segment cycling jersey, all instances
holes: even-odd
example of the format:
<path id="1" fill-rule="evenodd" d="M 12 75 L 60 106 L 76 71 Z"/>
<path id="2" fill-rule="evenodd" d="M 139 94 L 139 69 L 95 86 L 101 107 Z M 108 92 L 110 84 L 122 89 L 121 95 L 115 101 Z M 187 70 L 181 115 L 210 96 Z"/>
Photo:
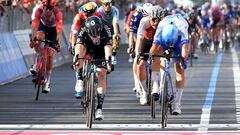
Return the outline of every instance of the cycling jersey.
<path id="1" fill-rule="evenodd" d="M 171 15 L 167 16 L 161 21 L 160 22 L 157 29 L 156 34 L 155 34 L 153 43 L 154 43 L 160 46 L 165 50 L 168 49 L 168 46 L 164 44 L 161 38 L 161 34 L 163 27 L 167 25 L 172 24 L 176 25 L 179 34 L 178 39 L 175 45 L 174 46 L 176 55 L 181 54 L 182 49 L 182 45 L 188 43 L 188 26 L 189 28 L 187 21 L 179 14 L 175 14 L 177 15 Z"/>
<path id="2" fill-rule="evenodd" d="M 107 26 L 107 22 L 103 21 L 103 28 L 100 35 L 100 40 L 99 44 L 94 44 L 90 36 L 88 35 L 85 26 L 81 27 L 80 32 L 79 32 L 76 44 L 81 44 L 85 46 L 87 50 L 87 54 L 94 54 L 93 57 L 95 59 L 105 59 L 105 55 L 104 46 L 108 45 L 112 45 L 113 41 L 112 40 L 112 34 L 108 25 Z M 106 68 L 106 63 L 104 62 L 95 62 L 96 66 L 102 68 Z"/>
<path id="3" fill-rule="evenodd" d="M 33 18 L 32 21 L 32 27 L 37 28 L 39 27 L 40 20 L 42 24 L 47 27 L 56 27 L 57 32 L 58 31 L 62 31 L 63 28 L 62 13 L 57 7 L 54 7 L 53 12 L 53 14 L 49 17 L 48 18 L 45 16 L 45 12 L 46 12 L 43 5 L 41 5 L 41 6 L 37 8 Z"/>
<path id="4" fill-rule="evenodd" d="M 137 36 L 141 38 L 146 38 L 144 39 L 152 40 L 154 35 L 156 31 L 157 30 L 153 28 L 150 23 L 151 19 L 150 17 L 145 17 L 141 19 L 137 33 Z"/>
<path id="5" fill-rule="evenodd" d="M 71 32 L 75 35 L 77 35 L 80 29 L 80 28 L 87 18 L 88 17 L 84 14 L 86 13 L 81 12 L 77 14 L 76 15 L 74 18 L 73 23 L 71 28 Z M 93 15 L 97 16 L 101 18 L 103 17 L 99 14 L 101 13 L 95 12 Z"/>
<path id="6" fill-rule="evenodd" d="M 119 20 L 119 10 L 116 8 L 118 7 L 112 6 L 111 9 L 109 13 L 105 13 L 104 9 L 101 5 L 101 7 L 99 7 L 97 11 L 101 14 L 102 18 L 108 23 L 109 23 L 109 24 L 112 28 L 112 24 L 113 20 L 114 22 L 118 22 Z"/>
<path id="7" fill-rule="evenodd" d="M 202 27 L 207 28 L 209 28 L 210 23 L 210 19 L 209 15 L 207 15 L 199 17 L 201 18 L 201 23 Z"/>
<path id="8" fill-rule="evenodd" d="M 143 16 L 141 12 L 135 12 L 132 16 L 130 23 L 130 32 L 133 32 L 136 36 L 138 28 L 141 20 L 143 17 Z"/>

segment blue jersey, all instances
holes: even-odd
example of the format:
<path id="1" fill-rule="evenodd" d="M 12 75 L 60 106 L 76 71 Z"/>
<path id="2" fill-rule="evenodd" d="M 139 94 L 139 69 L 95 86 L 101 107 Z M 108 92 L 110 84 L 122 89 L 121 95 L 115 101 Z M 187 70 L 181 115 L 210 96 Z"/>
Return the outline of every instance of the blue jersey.
<path id="1" fill-rule="evenodd" d="M 182 15 L 178 14 L 174 15 L 172 15 L 166 16 L 163 20 L 159 22 L 157 30 L 155 34 L 153 43 L 155 43 L 157 45 L 162 47 L 164 51 L 168 49 L 168 47 L 167 45 L 163 43 L 161 36 L 162 32 L 164 26 L 171 24 L 175 24 L 178 29 L 178 39 L 176 43 L 175 45 L 174 43 L 175 52 L 174 50 L 175 55 L 177 55 L 181 54 L 182 48 L 182 47 L 184 44 L 188 44 L 188 28 L 189 26 L 187 22 Z"/>
<path id="2" fill-rule="evenodd" d="M 130 32 L 133 32 L 136 36 L 137 33 L 140 22 L 140 21 L 143 17 L 142 13 L 140 12 L 135 12 L 132 17 L 131 19 L 130 28 Z"/>
<path id="3" fill-rule="evenodd" d="M 202 26 L 202 27 L 207 28 L 209 27 L 210 23 L 210 16 L 208 15 L 204 15 L 206 16 L 201 16 L 201 20 L 202 24 L 201 22 Z"/>
<path id="4" fill-rule="evenodd" d="M 103 18 L 103 20 L 104 20 L 109 23 L 109 24 L 112 28 L 113 23 L 111 22 L 115 21 L 113 22 L 118 22 L 119 20 L 119 11 L 117 7 L 113 6 L 111 7 L 111 11 L 109 13 L 105 13 L 105 12 L 102 6 L 100 7 L 99 7 L 97 11 L 100 13 Z"/>

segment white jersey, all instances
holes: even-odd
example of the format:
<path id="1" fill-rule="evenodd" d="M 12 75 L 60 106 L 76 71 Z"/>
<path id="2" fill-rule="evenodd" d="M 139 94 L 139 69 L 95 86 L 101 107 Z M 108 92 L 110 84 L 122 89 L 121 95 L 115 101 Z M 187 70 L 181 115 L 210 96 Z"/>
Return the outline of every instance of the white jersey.
<path id="1" fill-rule="evenodd" d="M 32 15 L 31 16 L 31 20 L 34 20 L 35 13 L 36 11 L 40 6 L 40 4 L 36 4 L 34 8 L 33 9 Z"/>
<path id="2" fill-rule="evenodd" d="M 188 23 L 181 14 L 178 14 L 174 15 L 169 15 L 167 16 L 161 21 L 160 22 L 158 25 L 157 31 L 156 34 L 160 32 L 161 30 L 162 32 L 163 27 L 169 24 L 174 24 L 178 29 L 180 33 L 182 33 L 181 35 L 183 39 L 181 40 L 187 40 L 188 42 L 188 27 L 189 27 Z"/>

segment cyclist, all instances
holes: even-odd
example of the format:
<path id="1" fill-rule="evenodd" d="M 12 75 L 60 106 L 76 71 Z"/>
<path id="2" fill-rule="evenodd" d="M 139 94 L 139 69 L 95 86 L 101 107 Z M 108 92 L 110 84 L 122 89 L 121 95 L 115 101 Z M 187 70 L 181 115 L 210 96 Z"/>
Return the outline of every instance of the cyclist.
<path id="1" fill-rule="evenodd" d="M 151 3 L 147 3 L 143 4 L 143 7 L 139 7 L 137 8 L 137 12 L 134 13 L 131 18 L 130 22 L 129 39 L 129 45 L 127 51 L 131 58 L 135 58 L 135 46 L 137 35 L 137 33 L 139 25 L 140 22 L 143 17 L 148 15 L 150 13 L 152 5 Z M 133 67 L 132 67 L 134 79 L 134 86 L 133 91 L 137 91 L 136 90 L 139 84 L 136 73 L 137 64 L 136 61 L 133 61 Z"/>
<path id="2" fill-rule="evenodd" d="M 105 62 L 95 62 L 97 69 L 98 84 L 97 93 L 97 97 L 98 101 L 96 113 L 95 117 L 99 120 L 103 119 L 102 108 L 103 103 L 106 90 L 107 90 L 106 83 L 106 77 L 107 71 L 111 71 L 111 65 L 112 45 L 112 35 L 109 27 L 106 22 L 102 21 L 99 17 L 95 16 L 91 16 L 86 19 L 85 24 L 81 29 L 78 35 L 78 38 L 75 45 L 75 56 L 78 54 L 79 58 L 83 58 L 89 53 L 93 54 L 93 58 L 96 59 L 105 59 L 109 61 Z M 83 60 L 80 59 L 74 68 L 76 70 L 78 70 L 83 67 Z"/>
<path id="3" fill-rule="evenodd" d="M 208 12 L 208 7 L 206 5 L 202 5 L 201 10 L 201 16 L 199 17 L 199 21 L 201 25 L 201 36 L 200 43 L 198 44 L 203 45 L 201 44 L 206 43 L 209 47 L 209 42 L 210 44 L 208 33 L 209 35 L 210 21 L 210 16 Z"/>
<path id="4" fill-rule="evenodd" d="M 36 74 L 37 68 L 37 60 L 39 56 L 39 54 L 42 48 L 41 47 L 41 42 L 37 40 L 34 44 L 34 39 L 42 40 L 44 39 L 52 41 L 58 45 L 52 46 L 51 46 L 47 53 L 48 53 L 47 60 L 47 78 L 43 88 L 43 93 L 48 93 L 50 90 L 50 81 L 52 70 L 53 58 L 55 50 L 52 48 L 57 48 L 57 51 L 60 51 L 60 46 L 61 42 L 63 25 L 62 18 L 62 12 L 55 6 L 57 1 L 53 0 L 43 0 L 42 5 L 38 8 L 37 8 L 33 18 L 32 21 L 32 39 L 30 39 L 30 45 L 28 45 L 32 48 L 34 47 L 36 54 L 35 58 L 35 62 L 30 69 L 30 72 L 34 75 Z"/>
<path id="5" fill-rule="evenodd" d="M 96 13 L 97 6 L 95 2 L 89 2 L 80 7 L 81 11 L 75 16 L 73 22 L 70 35 L 70 39 L 71 49 L 69 50 L 73 50 L 72 52 L 74 53 L 74 45 L 76 42 L 78 33 L 79 33 L 81 27 L 84 23 L 86 19 L 90 16 L 94 15 L 100 17 L 101 19 L 101 15 L 97 12 Z M 83 91 L 82 71 L 82 68 L 78 70 L 76 70 L 76 79 L 75 92 L 76 90 L 75 97 L 77 98 L 81 98 L 81 94 Z"/>
<path id="6" fill-rule="evenodd" d="M 215 44 L 218 46 L 215 47 L 219 46 L 218 45 L 220 41 L 219 40 L 223 33 L 222 32 L 222 28 L 221 30 L 222 26 L 223 18 L 224 18 L 222 14 L 221 9 L 217 6 L 213 6 L 210 11 L 211 15 L 211 19 L 210 34 L 210 38 L 214 43 Z M 217 49 L 217 48 L 213 48 L 216 49 Z"/>
<path id="7" fill-rule="evenodd" d="M 126 13 L 124 17 L 124 30 L 126 33 L 128 38 L 129 34 L 130 27 L 129 29 L 130 23 L 129 19 L 130 21 L 129 17 L 130 19 L 131 17 L 134 12 L 135 10 L 136 12 L 136 5 L 132 3 L 131 3 L 128 8 Z"/>
<path id="8" fill-rule="evenodd" d="M 192 50 L 192 54 L 190 54 L 194 56 L 190 56 L 196 59 L 198 59 L 198 57 L 195 53 L 197 43 L 199 36 L 198 31 L 200 28 L 198 26 L 197 16 L 194 11 L 191 11 L 188 15 L 188 20 L 187 18 L 189 25 L 188 31 L 189 35 L 192 35 L 190 40 L 193 42 L 191 42 Z"/>
<path id="9" fill-rule="evenodd" d="M 113 1 L 111 0 L 101 0 L 102 6 L 98 8 L 98 12 L 100 13 L 105 21 L 109 23 L 111 30 L 112 35 L 113 33 L 113 47 L 112 45 L 113 51 L 112 64 L 115 65 L 117 64 L 116 53 L 118 46 L 117 46 L 119 43 L 121 38 L 119 26 L 118 21 L 119 23 L 119 11 L 117 7 L 113 6 Z"/>
<path id="10" fill-rule="evenodd" d="M 165 52 L 168 48 L 168 47 L 173 46 L 174 48 L 174 54 L 179 55 L 180 55 L 184 58 L 184 62 L 185 63 L 181 64 L 180 59 L 175 59 L 175 63 L 174 66 L 176 74 L 176 98 L 173 104 L 173 114 L 176 115 L 181 114 L 181 101 L 184 85 L 185 78 L 185 74 L 184 69 L 188 68 L 187 67 L 186 61 L 188 57 L 188 24 L 186 20 L 179 14 L 175 14 L 177 15 L 170 15 L 164 18 L 159 24 L 156 33 L 154 37 L 153 46 L 150 51 L 150 53 L 155 54 L 155 50 L 159 49 L 161 54 Z M 164 61 L 161 62 L 161 67 L 164 66 Z M 161 70 L 161 75 L 163 75 L 163 70 Z M 160 88 L 162 87 L 161 85 Z"/>
<path id="11" fill-rule="evenodd" d="M 150 14 L 147 16 L 142 18 L 140 22 L 137 34 L 136 47 L 136 56 L 138 56 L 142 53 L 149 53 L 149 51 L 152 45 L 153 38 L 157 28 L 157 26 L 159 22 L 162 18 L 163 13 L 163 9 L 161 6 L 155 5 L 150 8 Z M 137 66 L 137 77 L 139 81 L 139 85 L 137 88 L 137 92 L 140 93 L 140 104 L 143 105 L 147 103 L 147 98 L 146 89 L 147 91 L 146 82 L 146 61 L 148 60 L 148 56 L 144 56 L 142 57 L 134 59 L 137 60 L 139 64 Z M 159 61 L 155 60 L 152 63 L 152 71 L 153 93 L 158 90 L 159 70 L 160 69 L 159 64 L 160 66 Z"/>

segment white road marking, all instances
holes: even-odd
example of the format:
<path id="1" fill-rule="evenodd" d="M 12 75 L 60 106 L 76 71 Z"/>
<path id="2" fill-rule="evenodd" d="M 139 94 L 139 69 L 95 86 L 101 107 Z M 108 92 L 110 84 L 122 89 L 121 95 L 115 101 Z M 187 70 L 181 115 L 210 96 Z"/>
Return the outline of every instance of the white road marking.
<path id="1" fill-rule="evenodd" d="M 0 124 L 0 130 L 10 130 L 8 129 L 15 130 L 19 130 L 23 129 L 28 130 L 34 130 L 39 129 L 37 130 L 46 129 L 50 130 L 52 129 L 56 129 L 75 130 L 88 129 L 86 126 L 86 124 Z M 94 129 L 137 129 L 141 130 L 140 129 L 146 130 L 144 129 L 161 129 L 161 125 L 159 124 L 93 124 L 92 127 Z M 168 124 L 166 128 L 167 129 L 197 129 L 202 127 L 202 125 L 198 124 Z M 229 129 L 230 128 L 236 128 L 236 129 L 240 127 L 240 124 L 210 124 L 209 123 L 208 128 L 213 129 L 217 129 L 221 130 L 225 128 Z"/>
<path id="2" fill-rule="evenodd" d="M 200 131 L 207 131 L 209 127 L 210 116 L 211 114 L 212 102 L 213 102 L 216 89 L 217 80 L 219 72 L 221 65 L 221 63 L 223 55 L 222 53 L 218 53 L 215 65 L 214 66 L 211 76 L 211 78 L 209 84 L 208 91 L 206 96 L 204 105 L 203 105 L 201 117 L 200 122 L 201 127 L 197 130 Z"/>
<path id="3" fill-rule="evenodd" d="M 235 49 L 233 47 L 231 50 L 232 54 L 233 66 L 233 71 L 234 81 L 235 91 L 235 95 L 236 111 L 236 118 L 238 123 L 240 123 L 240 99 L 239 101 L 240 97 L 240 70 L 239 66 L 240 67 L 237 53 Z M 240 127 L 237 128 L 240 129 Z"/>

